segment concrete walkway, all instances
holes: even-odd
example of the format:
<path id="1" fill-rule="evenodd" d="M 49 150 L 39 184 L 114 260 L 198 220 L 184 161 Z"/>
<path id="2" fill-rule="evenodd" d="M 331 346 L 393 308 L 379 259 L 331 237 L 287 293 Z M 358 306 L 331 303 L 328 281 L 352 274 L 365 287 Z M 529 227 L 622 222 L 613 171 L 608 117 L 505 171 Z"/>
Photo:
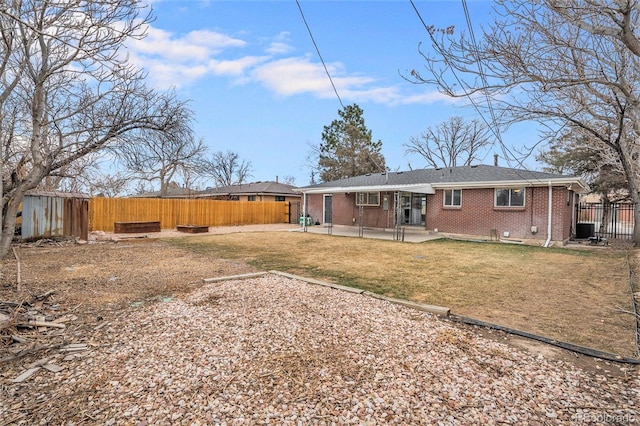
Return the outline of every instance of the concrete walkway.
<path id="1" fill-rule="evenodd" d="M 305 229 L 310 233 L 338 236 L 356 237 L 360 237 L 359 232 L 359 226 L 334 225 L 331 227 L 324 225 L 310 225 Z M 399 236 L 397 236 L 397 241 L 411 242 L 415 243 L 444 238 L 444 236 L 439 234 L 424 230 L 423 228 L 409 227 L 403 227 L 404 232 L 401 231 Z M 395 230 L 387 228 L 372 228 L 364 227 L 362 231 L 362 238 L 368 238 L 390 240 L 396 240 Z M 299 231 L 304 232 L 301 226 Z"/>

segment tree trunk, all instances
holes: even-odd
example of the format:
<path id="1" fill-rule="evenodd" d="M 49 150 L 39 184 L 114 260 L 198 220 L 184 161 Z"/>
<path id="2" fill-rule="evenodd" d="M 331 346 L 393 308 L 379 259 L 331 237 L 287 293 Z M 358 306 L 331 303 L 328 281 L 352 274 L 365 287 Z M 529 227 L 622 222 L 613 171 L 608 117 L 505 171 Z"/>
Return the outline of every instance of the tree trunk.
<path id="1" fill-rule="evenodd" d="M 5 258 L 10 251 L 16 228 L 17 214 L 20 208 L 24 194 L 24 192 L 18 193 L 17 192 L 8 200 L 7 204 L 3 210 L 2 227 L 0 237 L 0 259 Z"/>
<path id="2" fill-rule="evenodd" d="M 640 246 L 640 201 L 636 200 L 637 196 L 633 199 L 634 226 L 634 230 L 633 234 L 634 246 Z"/>
<path id="3" fill-rule="evenodd" d="M 0 259 L 5 258 L 11 250 L 11 244 L 14 237 L 18 212 L 20 211 L 24 197 L 27 191 L 36 188 L 47 173 L 45 164 L 37 164 L 24 179 L 20 180 L 10 192 L 10 196 L 5 205 L 2 206 L 2 218 L 0 238 Z"/>
<path id="4" fill-rule="evenodd" d="M 611 203 L 606 194 L 603 194 L 601 198 L 602 200 L 602 215 L 600 219 L 599 235 L 600 237 L 604 236 L 607 232 L 607 227 L 611 220 Z"/>

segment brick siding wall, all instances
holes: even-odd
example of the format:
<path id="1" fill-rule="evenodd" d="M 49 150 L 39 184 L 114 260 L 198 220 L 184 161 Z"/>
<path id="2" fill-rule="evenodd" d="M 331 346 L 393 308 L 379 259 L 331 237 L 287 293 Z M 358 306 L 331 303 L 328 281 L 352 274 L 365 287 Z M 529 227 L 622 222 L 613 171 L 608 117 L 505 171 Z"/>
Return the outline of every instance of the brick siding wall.
<path id="1" fill-rule="evenodd" d="M 490 238 L 494 229 L 499 237 L 503 237 L 506 231 L 511 238 L 547 240 L 548 200 L 548 187 L 526 187 L 525 207 L 494 207 L 494 188 L 470 189 L 462 189 L 462 202 L 460 207 L 443 207 L 443 190 L 438 190 L 434 195 L 427 195 L 426 229 L 447 233 L 472 235 Z M 553 201 L 552 241 L 565 240 L 570 237 L 573 205 L 573 193 L 564 187 L 553 187 Z M 382 192 L 380 196 L 380 207 L 364 207 L 364 216 L 363 225 L 368 227 L 389 228 L 394 226 L 394 194 Z M 355 194 L 333 193 L 333 225 L 357 225 L 359 220 L 359 209 L 355 205 Z M 315 221 L 323 222 L 323 195 L 308 195 L 307 200 L 307 211 Z M 383 210 L 383 201 L 385 194 L 389 200 L 389 210 Z M 532 233 L 532 226 L 537 227 L 537 232 Z"/>
<path id="2" fill-rule="evenodd" d="M 503 237 L 505 232 L 509 232 L 509 237 L 527 239 L 547 239 L 548 203 L 548 187 L 531 187 L 526 189 L 525 202 L 525 207 L 494 207 L 494 189 L 463 189 L 462 194 L 462 206 L 458 208 L 443 207 L 443 191 L 436 191 L 435 195 L 429 196 L 427 203 L 427 228 L 449 233 L 465 234 L 491 237 L 491 231 L 496 230 L 498 237 Z M 571 205 L 567 205 L 567 189 L 563 187 L 554 187 L 553 192 L 553 200 L 552 241 L 566 240 L 570 235 L 571 223 Z M 534 226 L 538 228 L 536 233 L 531 233 Z"/>

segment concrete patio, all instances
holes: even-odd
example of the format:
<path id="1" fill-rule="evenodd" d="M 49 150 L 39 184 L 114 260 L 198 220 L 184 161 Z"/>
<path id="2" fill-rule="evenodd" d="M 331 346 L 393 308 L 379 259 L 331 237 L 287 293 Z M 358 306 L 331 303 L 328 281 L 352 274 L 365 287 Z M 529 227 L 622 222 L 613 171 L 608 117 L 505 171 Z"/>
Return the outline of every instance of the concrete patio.
<path id="1" fill-rule="evenodd" d="M 446 237 L 440 234 L 431 232 L 419 227 L 402 227 L 397 236 L 394 228 L 374 228 L 366 227 L 362 228 L 362 235 L 360 235 L 360 228 L 356 226 L 335 225 L 331 226 L 325 225 L 310 225 L 306 227 L 306 232 L 318 234 L 323 234 L 336 236 L 357 237 L 400 241 L 417 243 Z M 300 227 L 299 231 L 304 233 L 304 229 Z"/>

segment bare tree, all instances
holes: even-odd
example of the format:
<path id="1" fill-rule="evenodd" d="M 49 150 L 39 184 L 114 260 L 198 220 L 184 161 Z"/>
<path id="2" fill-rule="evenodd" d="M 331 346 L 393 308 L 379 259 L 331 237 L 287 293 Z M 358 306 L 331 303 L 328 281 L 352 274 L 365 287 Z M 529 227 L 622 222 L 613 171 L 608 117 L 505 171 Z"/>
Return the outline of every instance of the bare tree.
<path id="1" fill-rule="evenodd" d="M 437 85 L 443 93 L 456 97 L 471 96 L 477 104 L 482 104 L 495 122 L 506 126 L 519 121 L 536 120 L 543 125 L 542 142 L 551 140 L 564 129 L 576 130 L 589 135 L 588 142 L 593 149 L 600 152 L 603 159 L 612 154 L 615 158 L 605 160 L 607 164 L 615 165 L 625 177 L 630 195 L 635 203 L 635 242 L 640 243 L 640 93 L 640 43 L 637 38 L 640 22 L 640 9 L 637 0 L 581 1 L 544 0 L 535 2 L 498 0 L 496 6 L 498 19 L 483 34 L 479 41 L 464 34 L 454 36 L 431 31 L 436 53 L 429 55 L 424 52 L 428 73 L 412 72 L 412 81 Z"/>
<path id="2" fill-rule="evenodd" d="M 466 122 L 460 117 L 452 117 L 446 121 L 440 123 L 434 128 L 430 127 L 418 137 L 412 137 L 410 143 L 403 145 L 406 147 L 405 154 L 417 154 L 426 160 L 431 167 L 454 167 L 460 164 L 467 166 L 479 159 L 478 154 L 480 150 L 490 144 L 487 134 L 487 128 L 478 120 Z"/>
<path id="3" fill-rule="evenodd" d="M 536 156 L 536 160 L 544 164 L 543 169 L 548 172 L 581 176 L 590 187 L 592 192 L 600 194 L 604 203 L 612 203 L 629 200 L 628 184 L 619 164 L 615 164 L 616 158 L 615 153 L 611 153 L 602 148 L 594 149 L 594 143 L 589 140 L 589 135 L 582 133 L 579 128 L 572 131 L 568 131 L 559 135 L 557 139 L 551 142 L 547 149 Z"/>
<path id="4" fill-rule="evenodd" d="M 590 135 L 583 132 L 579 129 L 573 129 L 562 134 L 554 141 L 550 145 L 548 149 L 536 156 L 537 160 L 546 164 L 543 170 L 555 173 L 569 173 L 581 176 L 589 185 L 593 193 L 599 193 L 602 206 L 601 214 L 599 234 L 606 232 L 606 227 L 611 221 L 613 203 L 629 200 L 628 183 L 624 174 L 619 164 L 615 164 L 616 158 L 615 153 L 608 153 L 606 147 L 594 148 L 594 144 L 589 141 Z"/>
<path id="5" fill-rule="evenodd" d="M 287 175 L 288 176 L 284 176 L 281 180 L 282 183 L 290 185 L 295 185 L 295 180 L 297 179 L 293 176 Z"/>
<path id="6" fill-rule="evenodd" d="M 146 131 L 140 136 L 116 147 L 117 152 L 116 156 L 133 178 L 150 182 L 158 181 L 160 185 L 160 196 L 166 196 L 169 185 L 177 176 L 191 176 L 191 172 L 199 167 L 201 157 L 205 154 L 207 149 L 202 140 L 196 140 L 191 125 L 194 113 L 184 105 L 183 108 L 176 110 L 171 127 L 162 131 Z"/>
<path id="7" fill-rule="evenodd" d="M 238 153 L 230 151 L 225 152 L 217 151 L 202 165 L 203 174 L 213 179 L 216 187 L 220 187 L 244 183 L 251 175 L 252 166 L 250 161 L 241 160 Z"/>
<path id="8" fill-rule="evenodd" d="M 13 37 L 8 41 L 4 38 L 0 58 L 7 66 L 0 66 L 0 82 L 18 82 L 3 86 L 3 99 L 0 114 L 0 139 L 3 148 L 2 199 L 2 218 L 0 244 L 0 257 L 4 257 L 10 249 L 19 207 L 26 192 L 40 185 L 43 180 L 82 158 L 109 145 L 123 143 L 145 131 L 170 129 L 174 123 L 174 114 L 185 107 L 173 94 L 157 93 L 144 87 L 144 74 L 129 63 L 121 52 L 124 42 L 130 39 L 143 37 L 149 16 L 147 7 L 134 0 L 70 1 L 52 2 L 24 0 L 5 0 L 0 10 L 3 36 Z"/>
<path id="9" fill-rule="evenodd" d="M 107 197 L 116 197 L 125 195 L 127 189 L 132 181 L 129 177 L 120 173 L 115 173 L 113 174 L 99 174 L 94 176 L 89 187 L 89 193 L 94 196 Z"/>

